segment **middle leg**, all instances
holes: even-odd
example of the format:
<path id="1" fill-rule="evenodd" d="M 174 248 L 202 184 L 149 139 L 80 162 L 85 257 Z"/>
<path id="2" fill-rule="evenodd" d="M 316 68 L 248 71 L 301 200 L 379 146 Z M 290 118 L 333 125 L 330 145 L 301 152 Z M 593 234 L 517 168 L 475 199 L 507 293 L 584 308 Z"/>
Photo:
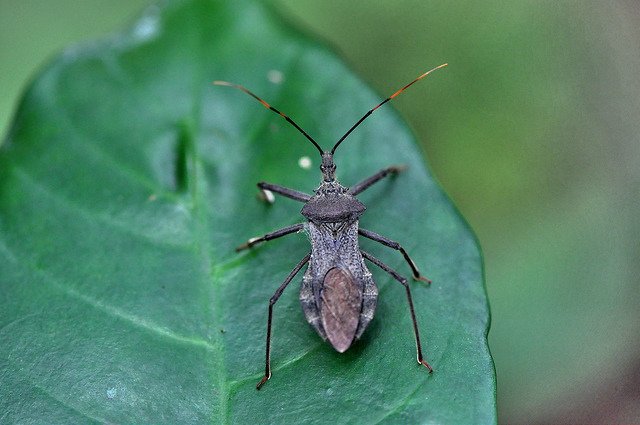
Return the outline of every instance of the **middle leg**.
<path id="1" fill-rule="evenodd" d="M 369 239 L 373 240 L 398 251 L 402 254 L 404 258 L 409 265 L 412 271 L 414 279 L 422 281 L 427 283 L 431 283 L 431 280 L 421 275 L 417 267 L 414 262 L 409 256 L 407 252 L 404 249 L 399 243 L 386 238 L 374 232 L 359 228 L 358 232 L 361 235 Z"/>
<path id="2" fill-rule="evenodd" d="M 250 239 L 246 242 L 235 249 L 237 253 L 238 252 L 250 248 L 259 243 L 267 241 L 287 235 L 299 231 L 304 227 L 303 223 L 299 223 L 266 234 L 260 237 L 255 237 Z"/>

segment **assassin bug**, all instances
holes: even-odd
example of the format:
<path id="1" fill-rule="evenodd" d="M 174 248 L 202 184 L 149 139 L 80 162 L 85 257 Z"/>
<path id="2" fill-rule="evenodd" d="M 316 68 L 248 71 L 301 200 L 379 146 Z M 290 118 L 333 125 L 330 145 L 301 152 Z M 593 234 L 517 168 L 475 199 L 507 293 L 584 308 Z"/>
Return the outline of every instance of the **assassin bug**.
<path id="1" fill-rule="evenodd" d="M 265 374 L 255 387 L 259 389 L 271 377 L 270 358 L 270 348 L 273 307 L 287 286 L 306 263 L 310 264 L 304 275 L 300 292 L 300 300 L 306 319 L 322 338 L 329 341 L 335 350 L 341 353 L 347 350 L 362 334 L 373 317 L 379 292 L 365 263 L 365 259 L 387 272 L 405 288 L 416 341 L 417 362 L 432 372 L 432 368 L 423 357 L 418 328 L 410 288 L 406 279 L 375 257 L 359 248 L 358 235 L 375 241 L 400 252 L 412 270 L 414 279 L 430 283 L 431 281 L 421 275 L 416 265 L 401 245 L 374 232 L 359 228 L 359 218 L 367 208 L 354 197 L 387 176 L 394 175 L 403 170 L 403 166 L 390 166 L 363 180 L 350 188 L 341 185 L 335 178 L 334 152 L 347 136 L 377 109 L 432 72 L 448 65 L 443 64 L 424 73 L 397 91 L 370 110 L 361 118 L 338 140 L 330 151 L 324 151 L 313 138 L 289 117 L 275 108 L 243 86 L 223 81 L 214 81 L 215 85 L 228 86 L 242 91 L 256 99 L 266 108 L 278 114 L 291 124 L 311 142 L 321 155 L 322 182 L 312 195 L 270 183 L 261 182 L 257 185 L 264 200 L 273 203 L 273 193 L 304 203 L 301 213 L 308 222 L 291 225 L 259 237 L 251 238 L 235 250 L 249 249 L 257 244 L 297 232 L 303 229 L 308 233 L 311 243 L 311 251 L 297 264 L 271 298 L 269 302 L 266 341 L 266 357 Z"/>

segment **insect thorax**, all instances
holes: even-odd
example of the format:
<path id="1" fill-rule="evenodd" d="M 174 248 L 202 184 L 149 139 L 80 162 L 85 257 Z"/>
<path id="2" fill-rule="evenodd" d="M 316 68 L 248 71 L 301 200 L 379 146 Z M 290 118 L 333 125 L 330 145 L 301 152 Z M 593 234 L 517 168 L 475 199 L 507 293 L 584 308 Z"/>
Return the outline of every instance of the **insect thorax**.
<path id="1" fill-rule="evenodd" d="M 304 206 L 301 211 L 301 214 L 311 221 L 318 223 L 331 223 L 352 222 L 363 214 L 366 208 L 361 202 L 351 195 L 347 193 L 348 189 L 341 185 L 336 181 L 331 182 L 323 182 L 318 189 L 316 189 L 315 194 Z"/>

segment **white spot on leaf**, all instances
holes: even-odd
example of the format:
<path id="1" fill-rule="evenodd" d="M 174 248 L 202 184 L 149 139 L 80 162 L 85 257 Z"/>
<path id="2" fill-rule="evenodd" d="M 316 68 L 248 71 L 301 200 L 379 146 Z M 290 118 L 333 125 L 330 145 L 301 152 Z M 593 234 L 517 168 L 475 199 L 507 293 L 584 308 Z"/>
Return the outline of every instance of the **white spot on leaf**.
<path id="1" fill-rule="evenodd" d="M 108 399 L 114 399 L 117 394 L 117 389 L 114 387 L 110 388 L 109 388 L 106 393 Z"/>
<path id="2" fill-rule="evenodd" d="M 267 74 L 267 78 L 271 83 L 276 84 L 281 84 L 284 80 L 284 76 L 282 72 L 277 70 L 269 70 Z"/>
<path id="3" fill-rule="evenodd" d="M 307 156 L 302 156 L 298 161 L 298 165 L 303 169 L 307 170 L 311 168 L 312 164 L 312 163 L 311 159 Z"/>
<path id="4" fill-rule="evenodd" d="M 138 21 L 135 26 L 133 30 L 135 36 L 143 40 L 149 39 L 155 36 L 158 31 L 159 27 L 159 17 L 157 7 L 153 7 L 147 11 L 147 14 Z"/>

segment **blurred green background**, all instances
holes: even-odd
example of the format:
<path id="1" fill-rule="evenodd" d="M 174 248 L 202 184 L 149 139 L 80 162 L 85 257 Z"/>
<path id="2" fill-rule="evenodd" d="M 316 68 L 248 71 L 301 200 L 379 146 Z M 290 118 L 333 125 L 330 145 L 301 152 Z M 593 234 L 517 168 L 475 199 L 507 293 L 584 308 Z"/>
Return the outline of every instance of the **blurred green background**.
<path id="1" fill-rule="evenodd" d="M 490 343 L 497 367 L 500 423 L 640 423 L 640 7 L 636 1 L 525 1 L 445 2 L 397 0 L 392 2 L 320 2 L 308 0 L 271 0 L 272 5 L 292 24 L 326 39 L 337 48 L 352 68 L 384 96 L 427 69 L 446 61 L 451 65 L 416 86 L 393 102 L 414 129 L 432 169 L 478 235 L 485 255 L 487 284 L 493 316 Z M 59 0 L 52 2 L 28 0 L 0 0 L 0 131 L 5 134 L 21 92 L 43 64 L 65 46 L 104 35 L 123 27 L 147 4 L 147 0 Z M 354 120 L 366 111 L 354 111 Z"/>

